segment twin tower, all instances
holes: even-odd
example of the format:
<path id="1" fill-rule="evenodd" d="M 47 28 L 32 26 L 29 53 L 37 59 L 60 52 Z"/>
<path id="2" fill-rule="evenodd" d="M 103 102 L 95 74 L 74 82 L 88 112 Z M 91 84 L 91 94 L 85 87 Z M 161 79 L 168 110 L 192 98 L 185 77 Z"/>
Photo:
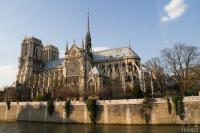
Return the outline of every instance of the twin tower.
<path id="1" fill-rule="evenodd" d="M 34 37 L 24 37 L 26 38 L 22 41 L 21 48 L 21 53 L 19 59 L 19 67 L 18 65 L 19 70 L 17 76 L 17 82 L 23 84 L 27 81 L 28 81 L 30 77 L 32 77 L 35 73 L 39 73 L 44 70 L 46 64 L 48 64 L 48 62 L 56 60 L 59 60 L 59 51 L 57 47 L 52 45 L 50 45 L 44 46 L 41 40 L 38 39 Z M 85 38 L 85 43 L 82 44 L 86 52 L 88 53 L 92 52 L 92 48 L 90 30 L 89 20 L 89 16 L 88 14 L 87 23 L 87 30 Z M 68 45 L 66 48 L 66 51 L 68 51 Z"/>

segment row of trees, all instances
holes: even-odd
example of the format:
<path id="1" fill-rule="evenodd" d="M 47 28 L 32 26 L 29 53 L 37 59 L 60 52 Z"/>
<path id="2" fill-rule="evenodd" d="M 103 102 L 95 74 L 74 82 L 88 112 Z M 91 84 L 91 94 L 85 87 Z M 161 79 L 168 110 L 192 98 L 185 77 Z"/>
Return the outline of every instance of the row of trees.
<path id="1" fill-rule="evenodd" d="M 148 71 L 149 75 L 151 76 L 152 82 L 150 86 L 155 90 L 160 90 L 160 93 L 161 91 L 163 95 L 166 95 L 166 90 L 173 89 L 177 91 L 180 95 L 188 94 L 188 92 L 192 95 L 196 94 L 200 89 L 200 53 L 199 48 L 194 46 L 188 45 L 184 43 L 177 43 L 171 48 L 166 48 L 161 51 L 161 57 L 157 57 L 153 58 L 146 62 L 144 66 Z"/>

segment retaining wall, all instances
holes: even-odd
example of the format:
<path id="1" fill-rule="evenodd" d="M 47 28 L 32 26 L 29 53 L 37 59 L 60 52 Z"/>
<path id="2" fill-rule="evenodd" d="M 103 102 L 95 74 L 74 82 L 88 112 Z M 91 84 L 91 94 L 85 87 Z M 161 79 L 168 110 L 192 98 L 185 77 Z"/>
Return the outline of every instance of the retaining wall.
<path id="1" fill-rule="evenodd" d="M 89 114 L 87 110 L 86 103 L 79 101 L 71 101 L 72 109 L 68 119 L 66 116 L 64 106 L 65 102 L 55 102 L 55 109 L 53 115 L 49 116 L 47 112 L 46 102 L 21 102 L 17 103 L 15 102 L 11 102 L 11 106 L 8 111 L 6 103 L 2 102 L 0 104 L 0 121 L 31 121 L 48 122 L 71 123 L 90 123 Z M 143 115 L 141 115 L 141 112 L 143 99 L 131 99 L 127 100 L 97 100 L 98 108 L 98 114 L 97 123 L 108 124 L 145 124 L 145 120 Z M 184 101 L 185 113 L 185 119 L 182 121 L 176 113 L 173 102 L 171 101 L 172 108 L 171 115 L 168 111 L 168 104 L 166 100 L 161 98 L 157 98 L 154 100 L 150 123 L 153 124 L 200 124 L 200 96 L 193 96 L 191 97 L 185 97 L 183 103 Z"/>

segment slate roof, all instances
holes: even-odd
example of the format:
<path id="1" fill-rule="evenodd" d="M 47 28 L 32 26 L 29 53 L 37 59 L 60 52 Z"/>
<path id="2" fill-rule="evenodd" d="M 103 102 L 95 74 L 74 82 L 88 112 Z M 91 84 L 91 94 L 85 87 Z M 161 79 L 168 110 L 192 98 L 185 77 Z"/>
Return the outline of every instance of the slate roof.
<path id="1" fill-rule="evenodd" d="M 140 57 L 129 47 L 124 47 L 122 48 L 118 48 L 106 50 L 95 52 L 93 54 L 93 58 L 94 62 L 101 62 L 105 61 L 114 60 L 125 58 L 136 58 L 140 59 Z M 59 66 L 64 65 L 64 58 L 59 58 L 61 59 L 49 61 L 45 63 L 44 70 L 54 69 L 55 68 Z M 94 67 L 93 73 L 96 73 L 98 70 L 97 71 Z"/>
<path id="2" fill-rule="evenodd" d="M 106 61 L 119 59 L 127 57 L 134 58 L 141 58 L 129 47 L 124 47 L 122 48 L 118 48 L 106 50 L 95 52 L 93 54 L 93 58 L 95 62 L 97 62 Z"/>
<path id="3" fill-rule="evenodd" d="M 49 61 L 45 63 L 44 70 L 54 69 L 55 68 L 64 64 L 64 58 L 59 58 L 61 59 Z"/>

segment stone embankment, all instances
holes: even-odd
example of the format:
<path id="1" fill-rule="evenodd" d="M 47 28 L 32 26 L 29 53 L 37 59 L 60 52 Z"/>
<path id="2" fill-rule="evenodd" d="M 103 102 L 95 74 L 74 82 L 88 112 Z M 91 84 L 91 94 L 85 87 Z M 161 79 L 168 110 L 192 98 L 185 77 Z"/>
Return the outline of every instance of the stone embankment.
<path id="1" fill-rule="evenodd" d="M 11 102 L 10 109 L 8 109 L 6 103 L 2 102 L 0 104 L 0 121 L 32 121 L 47 122 L 70 123 L 90 123 L 89 114 L 87 107 L 85 102 L 77 101 L 71 101 L 71 114 L 67 118 L 64 107 L 65 102 L 54 102 L 55 108 L 53 115 L 51 116 L 48 115 L 47 102 Z M 97 123 L 108 124 L 146 124 L 145 119 L 143 115 L 141 115 L 141 110 L 143 107 L 143 99 L 127 99 L 123 100 L 98 100 L 97 102 L 98 108 L 98 112 Z M 171 109 L 171 113 L 169 113 L 169 103 L 166 99 L 162 98 L 158 98 L 154 99 L 153 106 L 151 110 L 151 114 L 150 121 L 151 124 L 200 124 L 200 96 L 193 96 L 191 97 L 185 97 L 183 101 L 184 105 L 185 114 L 183 115 L 185 116 L 184 120 L 180 119 L 175 110 L 174 103 L 170 99 Z"/>

